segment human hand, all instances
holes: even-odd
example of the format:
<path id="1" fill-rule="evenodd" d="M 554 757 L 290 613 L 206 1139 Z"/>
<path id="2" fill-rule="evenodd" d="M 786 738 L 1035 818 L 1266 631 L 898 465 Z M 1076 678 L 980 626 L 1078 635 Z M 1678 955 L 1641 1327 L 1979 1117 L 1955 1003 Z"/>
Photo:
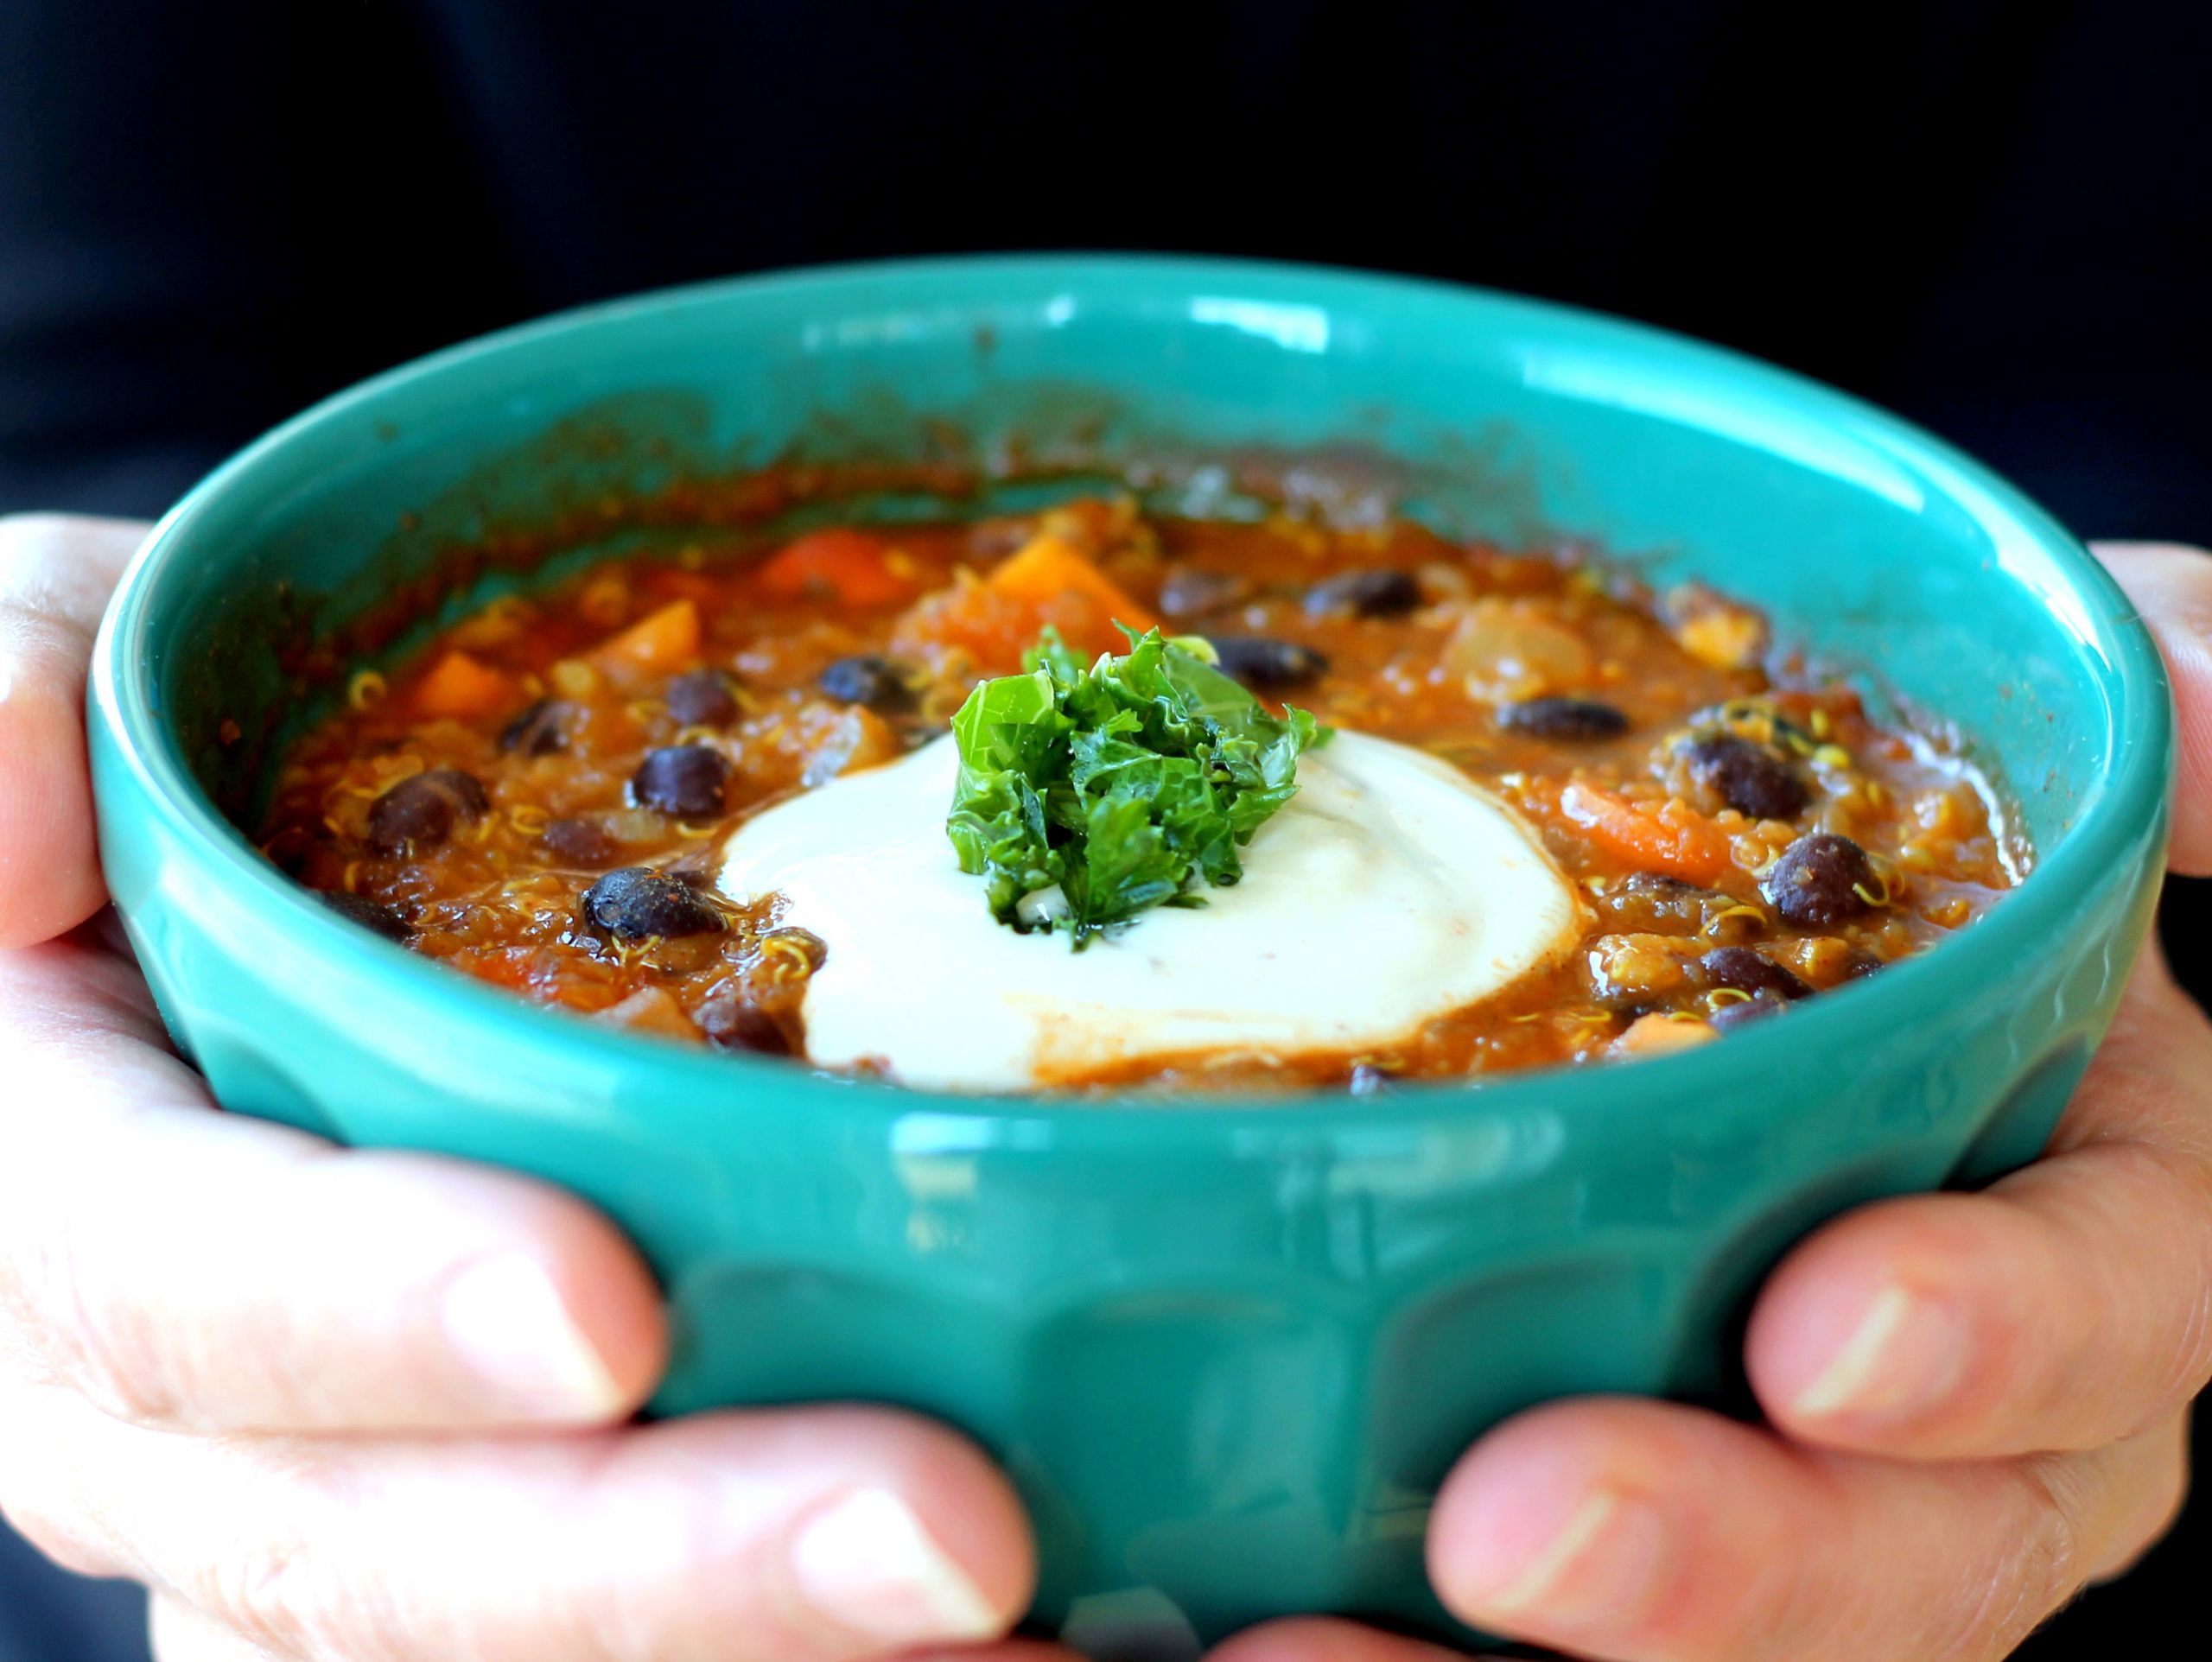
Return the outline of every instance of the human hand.
<path id="1" fill-rule="evenodd" d="M 858 1407 L 712 1414 L 643 1429 L 623 1426 L 663 1371 L 666 1341 L 658 1291 L 628 1243 L 581 1201 L 511 1175 L 423 1156 L 342 1151 L 290 1130 L 215 1113 L 200 1079 L 169 1051 L 145 986 L 102 906 L 82 732 L 82 692 L 92 630 L 143 525 L 42 517 L 0 520 L 0 1508 L 35 1543 L 71 1568 L 150 1583 L 161 1662 L 833 1662 L 996 1639 L 1027 1603 L 1034 1571 L 1026 1523 L 1005 1480 L 963 1438 L 912 1416 Z M 1039 1647 L 1010 1643 L 962 1652 L 974 1662 L 1019 1662 Z"/>
<path id="2" fill-rule="evenodd" d="M 414 1157 L 340 1153 L 289 1132 L 212 1116 L 196 1081 L 162 1050 L 142 983 L 99 930 L 53 940 L 99 902 L 77 700 L 92 618 L 141 528 L 46 521 L 0 523 L 0 775 L 29 785 L 0 800 L 0 944 L 35 948 L 0 955 L 0 1054 L 26 1086 L 0 1116 L 0 1500 L 67 1562 L 156 1583 L 164 1662 L 256 1656 L 849 1656 L 998 1630 L 1027 1595 L 1029 1552 L 1011 1496 L 971 1449 L 937 1428 L 865 1410 L 715 1416 L 645 1431 L 603 1430 L 651 1389 L 663 1342 L 651 1283 L 608 1226 L 576 1202 L 512 1177 Z M 1439 1589 L 1468 1620 L 1606 1658 L 1998 1657 L 2084 1580 L 2119 1569 L 2164 1527 L 2183 1484 L 2180 1411 L 2212 1364 L 2200 1323 L 2212 1226 L 2212 1129 L 2194 1082 L 2212 1056 L 2202 1018 L 2151 963 L 2139 974 L 2120 1021 L 2045 1160 L 1982 1196 L 1919 1197 L 1855 1213 L 1802 1247 L 1770 1284 L 1751 1331 L 1751 1371 L 1782 1437 L 1655 1403 L 1586 1401 L 1535 1410 L 1484 1439 L 1440 1497 L 1430 1548 Z M 2191 621 L 2212 611 L 2212 568 L 2193 553 L 2117 549 L 2106 554 L 2159 629 L 2176 676 L 2184 746 L 2176 869 L 2212 870 L 2212 650 Z M 834 1578 L 903 1539 L 939 1572 L 934 1598 L 808 1598 L 806 1530 L 851 1500 L 875 1551 L 814 1555 Z M 1331 1622 L 1298 1622 L 1241 1636 L 1218 1662 L 1408 1662 L 1441 1653 Z M 849 1625 L 862 1608 L 924 1621 L 896 1636 Z"/>
<path id="3" fill-rule="evenodd" d="M 1647 1400 L 1589 1399 L 1539 1407 L 1492 1430 L 1464 1458 L 1439 1495 L 1428 1538 L 1429 1574 L 1445 1603 L 1472 1625 L 1609 1662 L 1975 1662 L 2003 1657 L 2084 1585 L 2120 1573 L 2168 1528 L 2186 1487 L 2186 1408 L 2212 1371 L 2212 1030 L 2152 949 L 2138 967 L 2116 1024 L 2042 1160 L 1980 1193 L 1915 1196 L 1866 1208 L 1834 1222 L 1792 1253 L 1764 1288 L 1747 1335 L 1749 1372 L 1770 1427 Z M 2212 555 L 2166 546 L 2106 545 L 2098 550 L 2159 638 L 2175 683 L 2181 758 L 2171 860 L 2177 872 L 2212 875 Z M 1213 1662 L 1441 1662 L 1445 1652 L 1336 1621 L 1279 1623 L 1238 1636 Z"/>

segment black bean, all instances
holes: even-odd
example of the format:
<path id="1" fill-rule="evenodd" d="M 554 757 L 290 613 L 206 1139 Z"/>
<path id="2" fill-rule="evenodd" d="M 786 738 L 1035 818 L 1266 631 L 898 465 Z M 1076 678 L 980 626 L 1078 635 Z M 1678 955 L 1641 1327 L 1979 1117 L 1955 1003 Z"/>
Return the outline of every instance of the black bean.
<path id="1" fill-rule="evenodd" d="M 736 997 L 727 995 L 708 1000 L 696 1012 L 696 1021 L 715 1049 L 774 1056 L 788 1056 L 794 1049 L 784 1027 L 774 1017 Z"/>
<path id="2" fill-rule="evenodd" d="M 1707 1019 L 1711 1026 L 1719 1031 L 1726 1031 L 1780 1013 L 1789 1006 L 1787 999 L 1762 992 L 1747 1000 L 1728 1002 L 1712 1012 Z"/>
<path id="3" fill-rule="evenodd" d="M 1808 996 L 1813 989 L 1789 969 L 1748 947 L 1727 946 L 1709 950 L 1698 961 L 1707 980 L 1713 985 L 1753 994 L 1770 993 L 1789 1000 Z"/>
<path id="4" fill-rule="evenodd" d="M 913 694 L 896 663 L 874 655 L 858 655 L 840 659 L 828 666 L 818 677 L 818 686 L 831 698 L 878 710 L 905 708 L 913 702 Z"/>
<path id="5" fill-rule="evenodd" d="M 1219 669 L 1236 681 L 1258 688 L 1296 685 L 1313 681 L 1326 672 L 1330 661 L 1320 652 L 1297 644 L 1264 637 L 1219 636 L 1208 638 L 1217 652 Z"/>
<path id="6" fill-rule="evenodd" d="M 588 817 L 570 817 L 550 821 L 541 833 L 541 841 L 547 849 L 569 865 L 594 869 L 607 865 L 617 852 L 614 840 L 601 822 Z"/>
<path id="7" fill-rule="evenodd" d="M 664 701 L 671 717 L 681 726 L 724 727 L 737 716 L 739 707 L 731 677 L 719 669 L 703 669 L 674 678 L 664 689 Z"/>
<path id="8" fill-rule="evenodd" d="M 638 804 L 676 817 L 696 820 L 713 818 L 723 812 L 725 786 L 731 771 L 729 762 L 717 751 L 704 745 L 679 745 L 648 751 L 632 780 L 632 793 Z"/>
<path id="9" fill-rule="evenodd" d="M 557 753 L 566 748 L 565 723 L 571 713 L 571 707 L 561 701 L 549 699 L 537 701 L 516 716 L 501 733 L 498 742 L 502 752 L 517 752 L 531 758 Z"/>
<path id="10" fill-rule="evenodd" d="M 1170 568 L 1163 579 L 1159 597 L 1159 610 L 1167 617 L 1185 618 L 1217 610 L 1241 599 L 1249 591 L 1248 582 L 1237 576 L 1179 565 Z"/>
<path id="11" fill-rule="evenodd" d="M 1499 726 L 1542 739 L 1580 740 L 1615 737 L 1627 731 L 1630 724 L 1624 712 L 1602 701 L 1554 695 L 1501 705 L 1496 714 Z"/>
<path id="12" fill-rule="evenodd" d="M 1402 615 L 1419 606 L 1421 598 L 1419 585 L 1411 574 L 1394 569 L 1370 568 L 1350 572 L 1314 585 L 1307 593 L 1305 603 L 1307 612 L 1318 616 L 1348 613 L 1363 617 L 1386 617 Z"/>
<path id="13" fill-rule="evenodd" d="M 607 873 L 585 891 L 582 904 L 586 922 L 622 938 L 677 937 L 720 931 L 725 927 L 721 913 L 692 886 L 650 868 L 629 867 Z"/>
<path id="14" fill-rule="evenodd" d="M 403 945 L 410 941 L 413 932 L 410 924 L 397 909 L 385 903 L 347 891 L 319 891 L 317 898 L 334 913 L 368 929 L 387 940 Z"/>
<path id="15" fill-rule="evenodd" d="M 1726 805 L 1754 819 L 1793 820 L 1803 811 L 1809 799 L 1806 786 L 1787 764 L 1768 749 L 1738 735 L 1722 732 L 1698 735 L 1679 746 L 1694 779 L 1719 796 Z"/>
<path id="16" fill-rule="evenodd" d="M 372 804 L 367 819 L 368 841 L 378 853 L 396 856 L 444 842 L 459 821 L 476 819 L 487 810 L 488 802 L 480 782 L 459 770 L 438 769 L 410 777 L 390 788 Z"/>
<path id="17" fill-rule="evenodd" d="M 1802 928 L 1824 928 L 1867 911 L 1872 904 L 1862 891 L 1872 891 L 1878 882 L 1865 850 L 1850 839 L 1830 833 L 1812 833 L 1794 841 L 1768 872 L 1762 884 L 1766 897 L 1786 922 Z"/>

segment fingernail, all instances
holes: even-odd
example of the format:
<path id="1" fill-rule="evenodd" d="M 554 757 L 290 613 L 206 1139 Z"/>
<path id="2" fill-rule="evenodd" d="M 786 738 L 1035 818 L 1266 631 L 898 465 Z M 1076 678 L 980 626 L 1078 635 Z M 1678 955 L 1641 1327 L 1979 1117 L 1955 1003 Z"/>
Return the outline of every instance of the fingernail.
<path id="1" fill-rule="evenodd" d="M 1476 1567 L 1454 1591 L 1478 1614 L 1497 1618 L 1539 1613 L 1545 1620 L 1581 1627 L 1618 1618 L 1642 1605 L 1657 1579 L 1668 1538 L 1663 1521 L 1647 1502 L 1602 1486 L 1590 1492 L 1549 1535 L 1528 1540 L 1520 1554 L 1505 1554 L 1496 1565 Z"/>
<path id="2" fill-rule="evenodd" d="M 791 1548 L 793 1578 L 803 1596 L 821 1614 L 854 1633 L 889 1645 L 982 1640 L 997 1635 L 1005 1625 L 982 1592 L 900 1498 L 887 1491 L 869 1488 L 845 1496 L 809 1519 Z"/>
<path id="3" fill-rule="evenodd" d="M 1891 1285 L 1878 1294 L 1820 1372 L 1791 1401 L 1795 1414 L 1805 1418 L 1892 1416 L 1936 1402 L 1955 1383 L 1964 1366 L 1966 1341 L 1960 1324 L 1946 1307 L 1901 1286 Z"/>
<path id="4" fill-rule="evenodd" d="M 486 1259 L 462 1267 L 446 1285 L 441 1310 L 444 1332 L 454 1350 L 484 1380 L 520 1400 L 548 1412 L 568 1414 L 611 1411 L 621 1405 L 622 1394 L 594 1345 L 575 1323 L 557 1287 L 537 1260 L 520 1254 Z"/>

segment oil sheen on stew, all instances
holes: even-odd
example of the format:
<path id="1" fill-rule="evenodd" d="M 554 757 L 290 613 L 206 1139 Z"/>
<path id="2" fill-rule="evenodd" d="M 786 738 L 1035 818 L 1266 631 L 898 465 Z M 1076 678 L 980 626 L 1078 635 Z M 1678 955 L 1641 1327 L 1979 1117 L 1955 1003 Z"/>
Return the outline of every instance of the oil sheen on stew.
<path id="1" fill-rule="evenodd" d="M 1156 1090 L 1349 1086 L 1659 1055 L 1771 1020 L 1964 928 L 2024 874 L 2030 856 L 1984 780 L 1939 741 L 1872 720 L 1852 688 L 1809 682 L 1776 663 L 1759 614 L 1697 587 L 1656 596 L 1597 562 L 1453 542 L 1409 523 L 1372 528 L 1146 517 L 1126 498 L 1091 498 L 1017 519 L 813 530 L 776 547 L 699 545 L 673 559 L 605 563 L 546 593 L 494 600 L 390 676 L 355 676 L 344 706 L 287 757 L 263 844 L 269 855 L 346 917 L 461 972 L 588 1018 L 676 1041 L 887 1075 L 925 1087 Z M 1015 675 L 1048 627 L 1079 658 L 1132 650 L 1123 629 L 1194 638 L 1274 721 L 1294 705 L 1335 732 L 1298 758 L 1298 792 L 1241 847 L 1243 878 L 1103 929 L 1080 950 L 1065 932 L 1019 932 L 1039 894 L 1001 923 L 944 836 L 956 713 L 982 679 Z"/>

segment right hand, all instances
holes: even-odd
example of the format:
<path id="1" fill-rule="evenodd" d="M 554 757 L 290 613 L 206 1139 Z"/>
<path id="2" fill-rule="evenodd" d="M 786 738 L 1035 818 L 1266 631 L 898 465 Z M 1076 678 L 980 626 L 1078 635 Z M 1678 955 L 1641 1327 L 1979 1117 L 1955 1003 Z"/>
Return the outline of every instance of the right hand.
<path id="1" fill-rule="evenodd" d="M 143 525 L 47 517 L 0 519 L 0 1509 L 37 1545 L 70 1568 L 149 1583 L 161 1662 L 834 1662 L 997 1640 L 1027 1603 L 1035 1572 L 1026 1523 L 1007 1481 L 958 1435 L 904 1413 L 855 1406 L 708 1414 L 640 1429 L 625 1424 L 663 1372 L 666 1340 L 659 1292 L 633 1250 L 606 1220 L 575 1198 L 505 1173 L 424 1156 L 341 1150 L 294 1131 L 217 1113 L 200 1079 L 177 1059 L 103 902 L 85 758 L 81 694 L 95 621 Z M 1046 1649 L 1011 1641 L 963 1652 L 973 1662 L 1026 1662 Z"/>

